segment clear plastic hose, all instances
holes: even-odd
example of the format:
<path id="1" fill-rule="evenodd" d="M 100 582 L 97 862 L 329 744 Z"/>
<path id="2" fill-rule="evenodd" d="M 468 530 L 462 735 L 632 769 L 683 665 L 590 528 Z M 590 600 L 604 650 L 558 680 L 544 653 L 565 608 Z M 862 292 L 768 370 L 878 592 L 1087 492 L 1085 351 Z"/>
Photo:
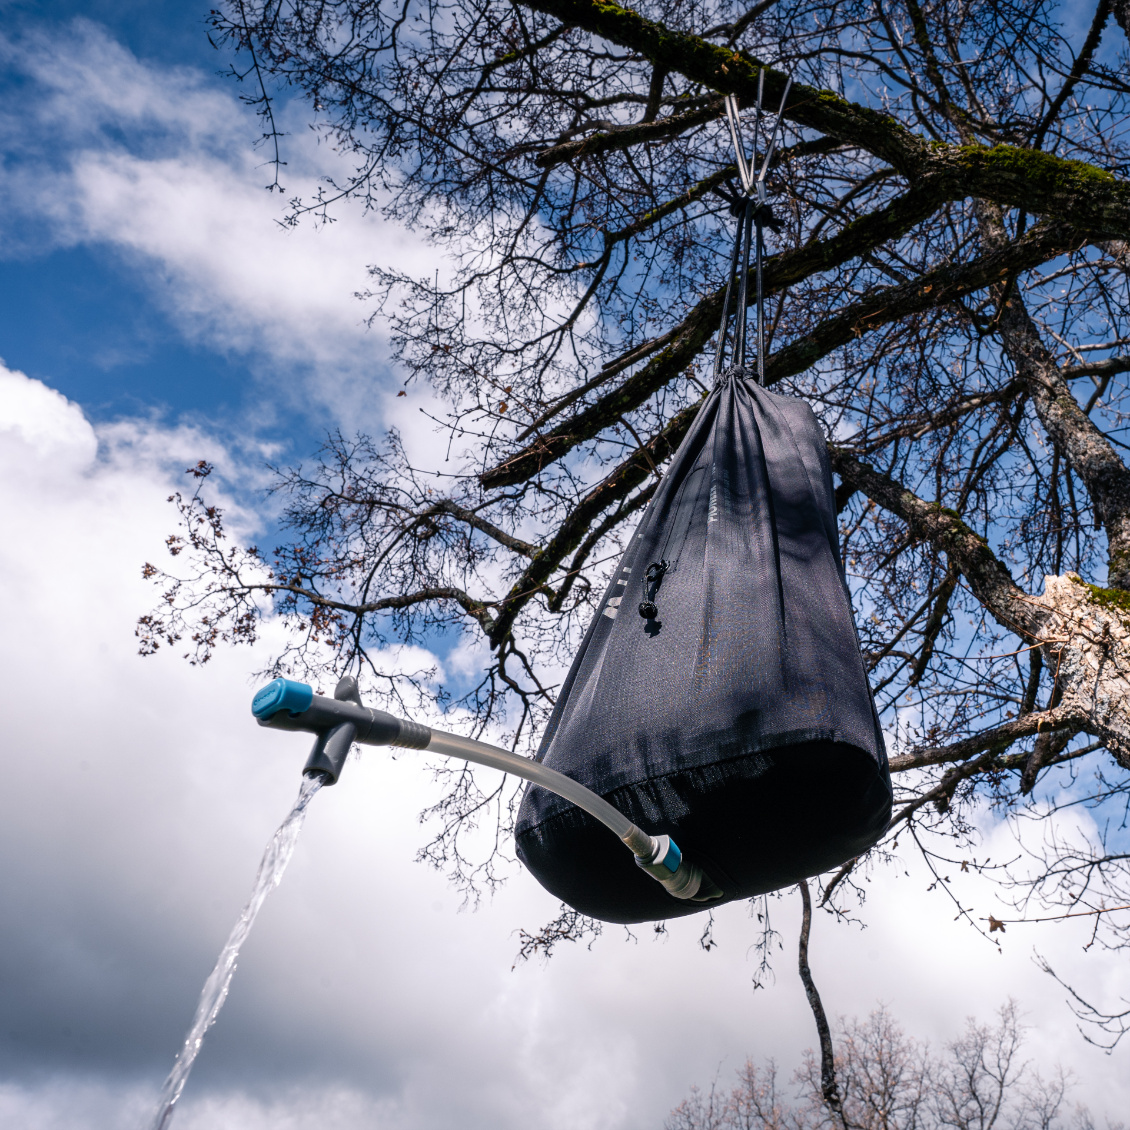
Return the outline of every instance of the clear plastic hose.
<path id="1" fill-rule="evenodd" d="M 562 773 L 498 747 L 456 735 L 434 731 L 429 727 L 362 706 L 355 677 L 347 676 L 339 680 L 332 699 L 315 693 L 310 686 L 280 678 L 258 691 L 251 707 L 260 725 L 281 729 L 314 732 L 318 737 L 304 771 L 326 784 L 336 783 L 352 743 L 425 750 L 494 768 L 542 786 L 572 803 L 607 827 L 633 852 L 637 864 L 677 898 L 709 901 L 723 894 L 697 866 L 685 859 L 677 845 L 666 835 L 652 837 L 595 792 Z"/>
<path id="2" fill-rule="evenodd" d="M 568 800 L 608 827 L 635 854 L 637 864 L 677 898 L 706 902 L 722 897 L 723 893 L 697 865 L 687 860 L 668 836 L 651 837 L 600 796 L 571 778 L 541 764 L 497 747 L 460 736 L 432 731 L 425 750 L 495 768 L 540 785 Z"/>
<path id="3" fill-rule="evenodd" d="M 573 779 L 542 764 L 497 747 L 460 736 L 432 731 L 426 750 L 495 768 L 543 786 L 568 800 L 594 817 L 615 833 L 619 838 L 627 843 L 633 832 L 640 831 L 631 821 L 600 796 Z"/>

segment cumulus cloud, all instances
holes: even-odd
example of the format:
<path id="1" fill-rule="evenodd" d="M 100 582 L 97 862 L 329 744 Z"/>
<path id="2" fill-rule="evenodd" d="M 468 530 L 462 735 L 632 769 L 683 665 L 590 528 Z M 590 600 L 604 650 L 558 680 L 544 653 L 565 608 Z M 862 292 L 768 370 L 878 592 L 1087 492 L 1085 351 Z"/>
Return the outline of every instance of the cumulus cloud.
<path id="1" fill-rule="evenodd" d="M 8 254 L 40 254 L 49 247 L 90 246 L 123 258 L 148 281 L 152 294 L 190 341 L 246 357 L 265 385 L 264 416 L 269 416 L 270 396 L 310 407 L 333 423 L 379 427 L 395 392 L 382 325 L 366 328 L 367 308 L 353 296 L 367 286 L 367 266 L 377 260 L 430 276 L 436 255 L 400 227 L 345 205 L 337 223 L 288 229 L 278 222 L 286 207 L 281 195 L 264 192 L 264 153 L 251 147 L 261 128 L 233 89 L 191 68 L 156 67 L 139 60 L 95 25 L 78 19 L 65 28 L 28 33 L 17 41 L 0 39 L 0 59 L 24 81 L 10 91 L 0 114 L 0 139 L 9 157 L 0 174 L 0 194 L 6 219 L 0 222 L 0 244 Z M 322 174 L 339 163 L 304 127 L 299 109 L 286 145 L 286 194 L 311 194 Z"/>

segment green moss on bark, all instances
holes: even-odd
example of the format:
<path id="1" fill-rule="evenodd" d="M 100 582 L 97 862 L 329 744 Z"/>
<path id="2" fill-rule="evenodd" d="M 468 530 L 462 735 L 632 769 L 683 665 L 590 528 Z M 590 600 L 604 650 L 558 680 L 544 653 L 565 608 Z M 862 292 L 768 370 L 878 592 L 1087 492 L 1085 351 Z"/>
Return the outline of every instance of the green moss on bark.
<path id="1" fill-rule="evenodd" d="M 950 518 L 958 528 L 952 532 L 961 536 L 968 535 L 983 545 L 988 545 L 987 539 L 973 530 L 964 521 L 959 513 L 951 508 L 943 507 L 936 502 L 931 504 L 931 509 Z"/>
<path id="2" fill-rule="evenodd" d="M 978 146 L 960 146 L 956 152 L 970 167 L 979 166 L 988 171 L 1039 183 L 1059 192 L 1093 191 L 1111 188 L 1119 183 L 1114 175 L 1089 163 L 1059 157 L 1042 151 L 1007 145 L 999 145 L 989 148 Z"/>
<path id="3" fill-rule="evenodd" d="M 1105 608 L 1119 612 L 1124 616 L 1130 616 L 1130 591 L 1117 588 L 1106 588 L 1086 582 L 1074 575 L 1069 574 L 1073 580 L 1087 590 L 1090 603 Z"/>

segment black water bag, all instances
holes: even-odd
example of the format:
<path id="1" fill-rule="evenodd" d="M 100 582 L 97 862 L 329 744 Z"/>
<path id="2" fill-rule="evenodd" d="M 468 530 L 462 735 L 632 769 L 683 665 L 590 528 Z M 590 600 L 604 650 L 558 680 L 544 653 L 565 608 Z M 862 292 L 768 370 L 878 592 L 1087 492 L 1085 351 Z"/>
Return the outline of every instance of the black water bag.
<path id="1" fill-rule="evenodd" d="M 736 367 L 720 378 L 681 445 L 620 562 L 568 674 L 537 755 L 539 761 L 587 785 L 653 836 L 666 832 L 724 893 L 722 902 L 772 891 L 842 864 L 875 844 L 891 817 L 891 788 L 884 745 L 858 643 L 839 553 L 831 471 L 821 429 L 807 403 L 760 388 L 750 370 Z M 587 916 L 622 923 L 664 919 L 703 910 L 703 903 L 676 899 L 639 868 L 609 830 L 561 797 L 530 784 L 519 809 L 517 854 L 547 890 Z"/>

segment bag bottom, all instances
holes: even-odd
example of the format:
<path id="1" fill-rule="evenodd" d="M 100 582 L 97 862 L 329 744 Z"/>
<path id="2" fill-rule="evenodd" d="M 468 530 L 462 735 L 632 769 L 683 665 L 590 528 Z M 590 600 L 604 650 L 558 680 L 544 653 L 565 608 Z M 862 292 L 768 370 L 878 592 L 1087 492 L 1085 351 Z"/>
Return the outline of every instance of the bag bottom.
<path id="1" fill-rule="evenodd" d="M 873 846 L 888 825 L 892 810 L 889 777 L 870 754 L 850 745 L 828 741 L 812 741 L 742 756 L 720 764 L 670 774 L 611 792 L 605 798 L 650 835 L 669 834 L 691 861 L 698 863 L 725 895 L 707 904 L 676 899 L 634 864 L 631 855 L 609 830 L 580 809 L 571 808 L 516 836 L 518 856 L 545 889 L 581 913 L 608 922 L 627 924 L 678 917 L 783 888 L 841 865 Z"/>

